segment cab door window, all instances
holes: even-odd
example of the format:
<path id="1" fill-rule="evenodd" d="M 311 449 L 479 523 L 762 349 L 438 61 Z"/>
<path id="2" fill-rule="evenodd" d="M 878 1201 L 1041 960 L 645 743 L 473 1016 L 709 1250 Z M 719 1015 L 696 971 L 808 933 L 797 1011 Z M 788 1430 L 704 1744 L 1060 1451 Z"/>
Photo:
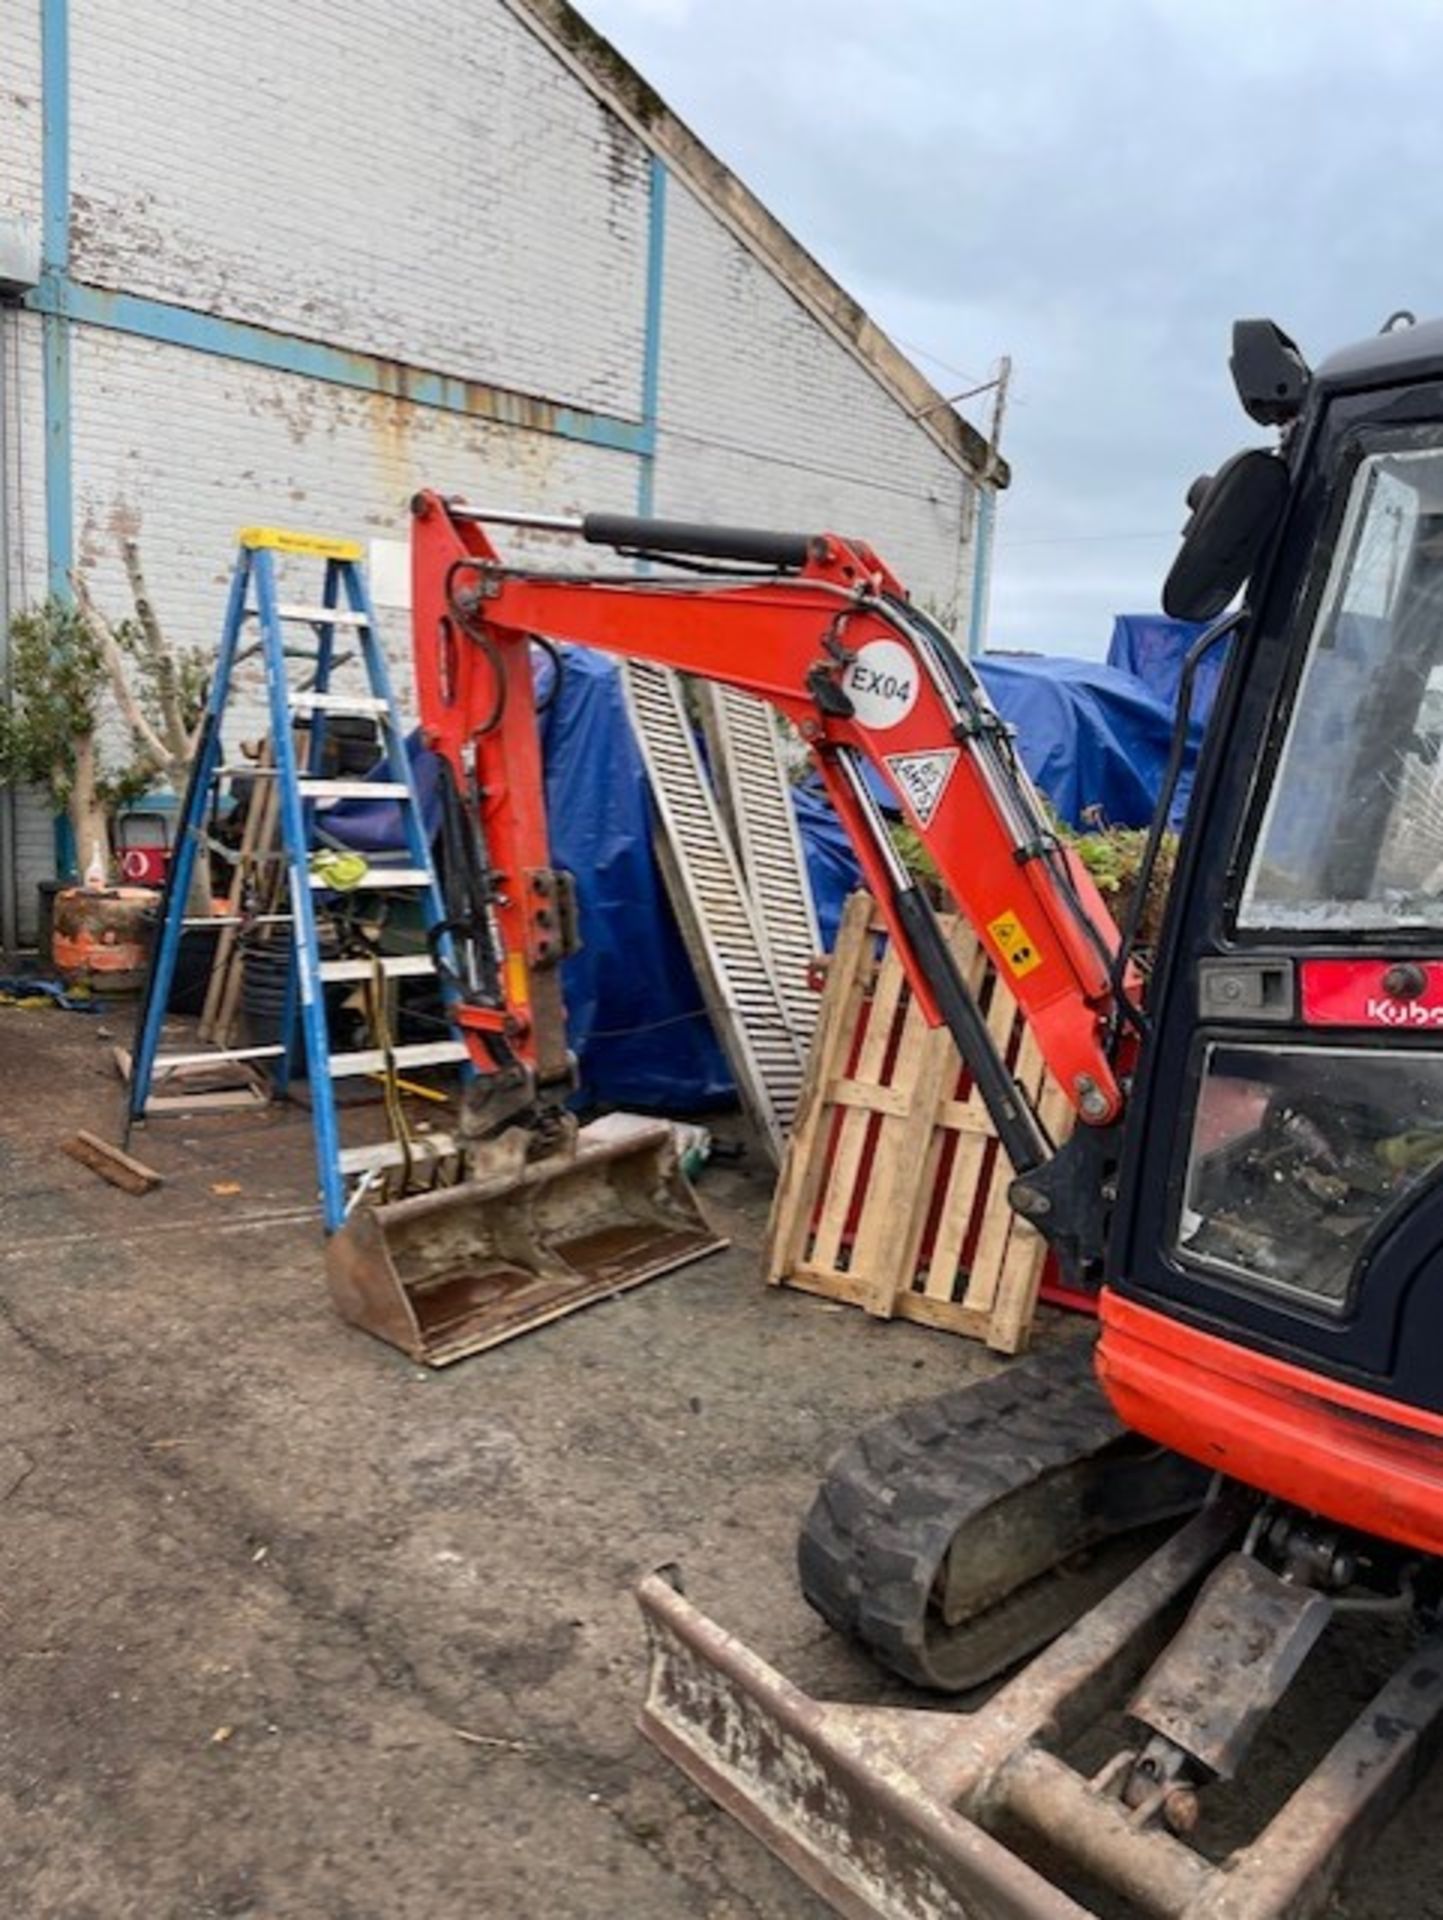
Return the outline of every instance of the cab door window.
<path id="1" fill-rule="evenodd" d="M 1355 469 L 1343 522 L 1239 907 L 1239 926 L 1257 930 L 1329 934 L 1402 928 L 1443 929 L 1443 486 L 1442 446 L 1371 455 Z"/>

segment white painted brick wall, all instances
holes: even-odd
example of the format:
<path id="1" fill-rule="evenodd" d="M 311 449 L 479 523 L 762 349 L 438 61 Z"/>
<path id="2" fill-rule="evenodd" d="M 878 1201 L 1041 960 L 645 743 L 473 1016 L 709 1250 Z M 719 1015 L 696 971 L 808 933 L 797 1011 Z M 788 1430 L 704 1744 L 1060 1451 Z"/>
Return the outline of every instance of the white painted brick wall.
<path id="1" fill-rule="evenodd" d="M 961 620 L 970 590 L 973 487 L 924 430 L 691 193 L 673 180 L 668 191 L 657 509 L 679 517 L 828 530 L 865 537 L 933 612 Z"/>
<path id="2" fill-rule="evenodd" d="M 408 499 L 423 484 L 500 504 L 560 512 L 595 507 L 628 510 L 634 503 L 636 467 L 631 457 L 92 329 L 76 328 L 71 349 L 77 556 L 101 605 L 119 616 L 129 604 L 118 544 L 129 529 L 140 539 L 152 596 L 166 632 L 186 645 L 215 646 L 238 532 L 244 524 L 280 524 L 369 538 L 409 539 Z M 26 315 L 28 377 L 19 390 L 26 409 L 26 485 L 21 491 L 29 598 L 44 595 L 44 510 L 37 319 Z M 27 935 L 33 933 L 35 882 L 53 872 L 53 838 L 48 810 L 34 803 L 23 808 L 20 874 Z M 254 664 L 241 667 L 228 746 L 266 730 L 263 685 Z M 400 613 L 383 624 L 396 691 L 408 710 L 413 706 L 409 627 Z M 282 566 L 283 591 L 312 600 L 320 585 L 319 565 L 290 560 Z M 542 536 L 516 535 L 511 550 L 548 560 L 556 548 Z M 105 732 L 106 750 L 124 757 L 124 733 L 110 708 Z"/>
<path id="3" fill-rule="evenodd" d="M 165 630 L 181 643 L 211 646 L 218 640 L 238 528 L 248 524 L 278 524 L 367 538 L 409 539 L 408 500 L 425 484 L 481 501 L 560 512 L 592 506 L 626 509 L 634 502 L 635 462 L 623 455 L 93 329 L 79 327 L 74 335 L 73 387 L 77 557 L 102 605 L 123 612 L 127 602 L 118 544 L 129 529 L 139 538 L 152 594 Z M 239 671 L 238 728 L 254 732 L 265 726 L 258 671 L 250 664 Z M 410 632 L 399 618 L 386 634 L 399 696 L 410 703 Z M 288 560 L 282 577 L 297 598 L 315 599 L 320 586 L 320 564 Z"/>
<path id="4" fill-rule="evenodd" d="M 39 0 L 0 0 L 0 209 L 38 220 L 41 212 L 41 76 Z"/>
<path id="5" fill-rule="evenodd" d="M 649 164 L 640 143 L 495 0 L 414 0 L 401 21 L 386 0 L 188 6 L 181 32 L 170 0 L 72 0 L 74 271 L 83 279 L 635 418 L 641 397 Z M 421 484 L 550 512 L 635 506 L 637 459 L 83 327 L 72 339 L 76 544 L 104 605 L 125 608 L 118 538 L 138 528 L 160 616 L 180 639 L 214 645 L 238 526 L 267 520 L 371 537 L 406 539 L 408 496 Z M 925 603 L 964 624 L 971 576 L 974 489 L 918 424 L 674 176 L 668 190 L 656 510 L 681 516 L 854 532 L 869 539 Z M 9 329 L 19 405 L 11 551 L 17 601 L 43 594 L 45 565 L 40 322 L 26 314 Z M 39 212 L 38 1 L 2 0 L 0 156 L 26 207 Z M 25 807 L 22 902 L 51 864 L 50 825 L 43 808 Z M 408 636 L 398 618 L 388 642 L 409 693 Z M 264 719 L 252 685 L 239 725 L 258 732 Z M 546 541 L 512 541 L 512 549 L 546 555 Z"/>
<path id="6" fill-rule="evenodd" d="M 0 496 L 9 501 L 10 513 L 5 544 L 10 564 L 9 589 L 12 608 L 18 609 L 44 597 L 46 572 L 42 323 L 38 315 L 11 309 L 0 314 L 0 387 L 4 388 L 6 470 Z"/>
<path id="7" fill-rule="evenodd" d="M 171 0 L 72 0 L 73 260 L 76 277 L 473 378 L 634 417 L 639 407 L 648 183 L 644 152 L 634 137 L 495 0 L 339 0 L 188 6 L 180 19 Z"/>

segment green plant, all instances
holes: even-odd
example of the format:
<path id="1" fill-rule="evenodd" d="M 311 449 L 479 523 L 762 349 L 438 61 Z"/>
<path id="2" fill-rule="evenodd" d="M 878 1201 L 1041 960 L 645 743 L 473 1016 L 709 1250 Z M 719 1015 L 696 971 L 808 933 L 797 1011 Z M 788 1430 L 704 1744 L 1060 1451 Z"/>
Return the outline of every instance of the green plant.
<path id="1" fill-rule="evenodd" d="M 143 573 L 137 541 L 127 538 L 121 548 L 134 606 L 134 616 L 113 625 L 96 605 L 81 574 L 72 575 L 77 611 L 106 668 L 110 686 L 130 734 L 133 758 L 127 777 L 142 789 L 159 779 L 180 791 L 195 749 L 208 665 L 200 649 L 175 647 L 162 633 Z"/>
<path id="2" fill-rule="evenodd" d="M 1141 875 L 1141 868 L 1149 837 L 1149 830 L 1111 827 L 1100 822 L 1079 833 L 1059 824 L 1059 836 L 1077 852 L 1119 924 L 1128 916 Z M 1145 954 L 1156 946 L 1176 862 L 1178 834 L 1164 833 L 1139 921 L 1138 946 Z"/>
<path id="3" fill-rule="evenodd" d="M 82 871 L 97 859 L 108 873 L 111 862 L 111 823 L 116 810 L 160 781 L 182 789 L 194 751 L 206 672 L 205 656 L 197 649 L 176 648 L 165 641 L 150 602 L 135 541 L 125 541 L 123 554 L 134 601 L 134 615 L 114 624 L 96 607 L 82 576 L 72 576 L 74 603 L 53 595 L 40 606 L 17 614 L 9 624 L 11 703 L 0 706 L 0 779 L 42 789 L 70 821 L 77 859 Z M 115 702 L 129 734 L 129 755 L 106 753 L 100 742 L 108 695 Z"/>
<path id="4" fill-rule="evenodd" d="M 940 887 L 940 873 L 930 851 L 914 828 L 900 820 L 893 820 L 889 826 L 889 833 L 895 850 L 909 873 L 932 888 Z"/>
<path id="5" fill-rule="evenodd" d="M 1149 835 L 1147 830 L 1112 827 L 1099 819 L 1080 831 L 1071 828 L 1049 812 L 1050 825 L 1061 841 L 1077 853 L 1119 923 L 1126 917 L 1136 888 Z M 1172 832 L 1163 836 L 1139 927 L 1139 946 L 1145 951 L 1155 947 L 1176 860 L 1178 837 Z M 915 830 L 905 823 L 894 822 L 890 829 L 893 844 L 908 871 L 934 891 L 941 882 L 931 854 Z"/>
<path id="6" fill-rule="evenodd" d="M 117 796 L 98 764 L 96 739 L 101 699 L 109 674 L 100 648 L 76 607 L 53 595 L 37 608 L 17 614 L 10 623 L 12 701 L 0 710 L 0 778 L 45 790 L 56 810 L 67 813 L 82 866 L 97 848 L 105 861 L 109 855 L 109 812 Z"/>

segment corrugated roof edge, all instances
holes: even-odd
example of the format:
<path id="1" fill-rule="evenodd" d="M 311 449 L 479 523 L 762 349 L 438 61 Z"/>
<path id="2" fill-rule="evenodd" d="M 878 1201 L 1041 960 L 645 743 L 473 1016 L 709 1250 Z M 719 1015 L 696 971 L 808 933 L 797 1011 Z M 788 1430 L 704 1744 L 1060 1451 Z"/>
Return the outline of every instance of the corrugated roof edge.
<path id="1" fill-rule="evenodd" d="M 909 414 L 937 445 L 976 482 L 1004 489 L 1011 479 L 1007 461 L 991 454 L 986 438 L 951 407 L 940 392 L 870 318 L 865 311 L 709 148 L 675 115 L 645 78 L 565 0 L 504 0 L 509 9 L 534 32 L 653 150 L 669 163 L 680 177 Z"/>

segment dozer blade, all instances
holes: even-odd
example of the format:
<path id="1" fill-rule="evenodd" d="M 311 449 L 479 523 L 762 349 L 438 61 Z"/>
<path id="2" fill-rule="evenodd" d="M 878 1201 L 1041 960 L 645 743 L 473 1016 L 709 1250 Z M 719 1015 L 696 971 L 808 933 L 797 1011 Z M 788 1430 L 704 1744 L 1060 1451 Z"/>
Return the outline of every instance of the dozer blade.
<path id="1" fill-rule="evenodd" d="M 1443 1738 L 1443 1636 L 1419 1643 L 1255 1836 L 1221 1861 L 1189 1845 L 1197 1794 L 1162 1783 L 1140 1802 L 1123 1797 L 1123 1782 L 1139 1751 L 1127 1744 L 1098 1771 L 1076 1771 L 1066 1755 L 1079 1739 L 1122 1708 L 1201 1584 L 1201 1610 L 1148 1681 L 1154 1697 L 1166 1680 L 1171 1710 L 1215 1719 L 1220 1670 L 1263 1659 L 1262 1687 L 1272 1696 L 1276 1641 L 1245 1606 L 1220 1654 L 1207 1631 L 1220 1591 L 1209 1571 L 1234 1564 L 1256 1497 L 1226 1486 L 1100 1602 L 970 1714 L 829 1703 L 810 1698 L 694 1607 L 660 1574 L 649 1575 L 638 1592 L 651 1650 L 641 1730 L 694 1781 L 848 1920 L 1097 1920 L 1097 1911 L 1041 1875 L 1015 1848 L 1033 1847 L 1073 1881 L 1108 1889 L 1106 1908 L 1161 1920 L 1318 1920 L 1345 1865 L 1403 1800 Z M 1249 1711 L 1257 1686 L 1240 1695 Z"/>
<path id="2" fill-rule="evenodd" d="M 446 1365 L 600 1299 L 658 1276 L 727 1244 L 707 1223 L 678 1162 L 670 1126 L 618 1113 L 581 1130 L 572 1149 L 532 1162 L 517 1156 L 511 1164 L 451 1188 L 359 1210 L 327 1243 L 326 1270 L 332 1302 L 342 1317 L 428 1366 Z"/>
<path id="3" fill-rule="evenodd" d="M 645 1735 L 723 1809 L 736 1818 L 847 1920 L 1092 1920 L 1092 1915 L 927 1786 L 925 1758 L 947 1738 L 951 1717 L 917 1710 L 853 1707 L 811 1699 L 692 1605 L 660 1575 L 651 1575 L 637 1590 L 650 1646 L 649 1684 L 639 1723 Z"/>

